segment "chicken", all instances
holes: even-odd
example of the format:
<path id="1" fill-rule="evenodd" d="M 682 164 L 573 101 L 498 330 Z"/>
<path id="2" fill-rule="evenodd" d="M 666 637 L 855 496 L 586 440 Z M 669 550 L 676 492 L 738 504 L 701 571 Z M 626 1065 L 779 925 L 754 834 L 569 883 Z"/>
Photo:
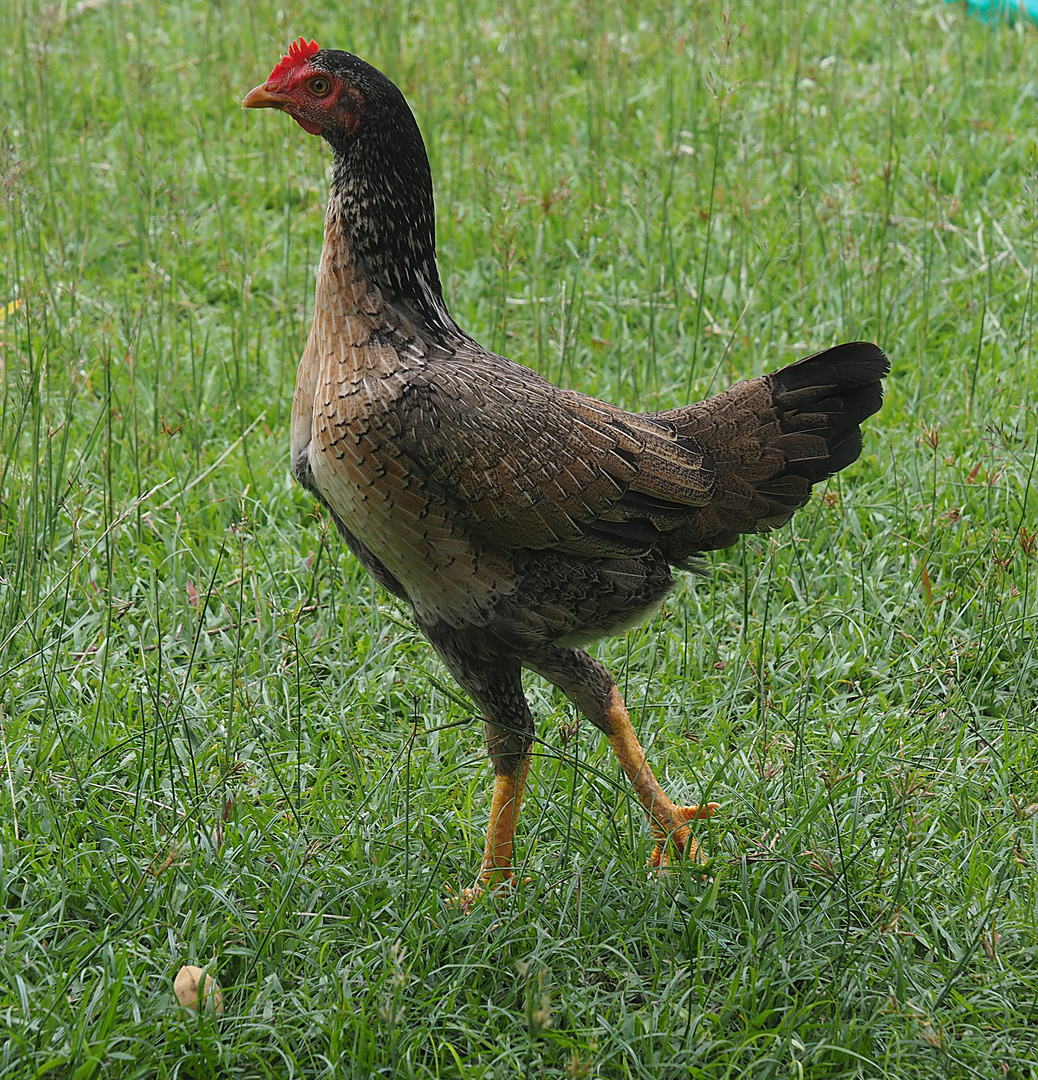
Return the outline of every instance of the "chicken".
<path id="1" fill-rule="evenodd" d="M 445 305 L 436 260 L 431 172 L 419 128 L 401 92 L 388 78 L 358 57 L 300 39 L 243 102 L 243 108 L 277 108 L 332 146 L 333 171 L 312 325 L 299 366 L 291 423 L 291 467 L 295 477 L 329 509 L 347 546 L 378 583 L 409 605 L 418 626 L 482 714 L 494 783 L 479 889 L 512 878 L 514 829 L 528 769 L 535 725 L 520 680 L 524 667 L 554 684 L 608 739 L 646 814 L 655 844 L 651 863 L 660 868 L 673 858 L 703 859 L 688 822 L 709 816 L 719 804 L 677 806 L 654 778 L 613 677 L 584 647 L 652 616 L 692 557 L 784 523 L 809 500 L 811 487 L 857 460 L 862 444 L 859 423 L 879 409 L 888 362 L 877 345 L 846 343 L 729 389 L 708 401 L 657 413 L 632 413 L 548 382 L 536 372 L 486 350 L 459 328 Z"/>

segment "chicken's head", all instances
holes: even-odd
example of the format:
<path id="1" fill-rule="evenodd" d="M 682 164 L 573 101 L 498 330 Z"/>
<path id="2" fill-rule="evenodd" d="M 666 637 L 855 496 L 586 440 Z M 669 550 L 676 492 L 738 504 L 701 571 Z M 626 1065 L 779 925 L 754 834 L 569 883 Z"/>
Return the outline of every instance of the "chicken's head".
<path id="1" fill-rule="evenodd" d="M 290 46 L 288 54 L 282 57 L 264 84 L 253 88 L 242 101 L 242 108 L 275 108 L 287 113 L 309 133 L 328 137 L 353 135 L 360 123 L 366 101 L 364 90 L 346 71 L 335 71 L 335 59 L 349 54 L 322 51 L 315 41 L 301 38 Z"/>

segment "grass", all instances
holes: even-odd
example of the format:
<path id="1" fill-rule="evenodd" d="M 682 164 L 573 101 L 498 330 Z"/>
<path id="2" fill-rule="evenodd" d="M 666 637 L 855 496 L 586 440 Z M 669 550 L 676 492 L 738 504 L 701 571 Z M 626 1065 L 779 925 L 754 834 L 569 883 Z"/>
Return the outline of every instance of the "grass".
<path id="1" fill-rule="evenodd" d="M 1038 1077 L 1038 566 L 1038 362 L 1035 358 L 1037 34 L 1028 24 L 979 23 L 947 3 L 700 5 L 256 2 L 7 2 L 0 7 L 0 877 L 0 1077 L 38 1077 Z M 285 466 L 293 365 L 304 342 L 325 197 L 327 152 L 282 116 L 241 114 L 236 105 L 299 33 L 364 54 L 403 86 L 430 143 L 445 288 L 458 319 L 482 341 L 566 383 L 629 406 L 667 408 L 841 339 L 878 339 L 894 362 L 883 411 L 869 423 L 864 456 L 783 529 L 711 557 L 707 576 L 688 580 L 651 625 L 600 646 L 674 795 L 724 804 L 703 835 L 711 875 L 646 876 L 647 830 L 600 738 L 534 680 L 539 752 L 519 833 L 526 885 L 463 916 L 445 901 L 477 876 L 490 780 L 473 711 L 394 603 L 364 577 Z M 184 1016 L 171 984 L 181 963 L 205 964 L 224 987 L 225 1016 Z"/>

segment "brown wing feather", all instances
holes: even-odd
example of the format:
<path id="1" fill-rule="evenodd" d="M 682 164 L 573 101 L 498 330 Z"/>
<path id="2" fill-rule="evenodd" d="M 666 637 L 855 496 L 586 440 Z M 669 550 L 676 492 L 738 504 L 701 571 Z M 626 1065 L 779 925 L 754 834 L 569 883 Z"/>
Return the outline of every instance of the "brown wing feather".
<path id="1" fill-rule="evenodd" d="M 433 486 L 466 517 L 470 530 L 496 545 L 537 549 L 551 548 L 591 556 L 630 556 L 645 552 L 658 541 L 661 527 L 674 527 L 688 508 L 708 501 L 713 474 L 702 453 L 678 439 L 671 428 L 571 391 L 560 390 L 532 371 L 485 352 L 477 364 L 430 357 L 424 368 L 411 374 L 408 389 L 397 405 L 400 415 L 400 445 Z M 623 504 L 628 492 L 649 502 Z M 655 499 L 655 511 L 642 509 Z"/>

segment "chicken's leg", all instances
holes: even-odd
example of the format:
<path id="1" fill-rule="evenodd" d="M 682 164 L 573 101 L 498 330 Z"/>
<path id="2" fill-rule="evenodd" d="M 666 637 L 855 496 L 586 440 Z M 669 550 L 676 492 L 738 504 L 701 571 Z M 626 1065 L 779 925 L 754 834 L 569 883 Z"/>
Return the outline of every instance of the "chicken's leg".
<path id="1" fill-rule="evenodd" d="M 558 648 L 544 651 L 524 660 L 525 664 L 557 686 L 607 737 L 647 816 L 655 843 L 650 860 L 651 867 L 662 868 L 669 863 L 671 855 L 702 861 L 702 853 L 686 822 L 701 818 L 708 818 L 720 805 L 716 803 L 687 806 L 678 806 L 664 792 L 654 775 L 634 731 L 624 702 L 614 681 L 606 669 L 583 650 Z"/>
<path id="2" fill-rule="evenodd" d="M 602 712 L 600 720 L 588 717 L 606 733 L 613 750 L 646 813 L 655 843 L 649 864 L 656 869 L 668 865 L 670 851 L 680 858 L 685 856 L 692 860 L 703 861 L 702 851 L 685 823 L 700 818 L 708 818 L 719 807 L 718 803 L 684 806 L 677 805 L 663 791 L 646 760 L 646 756 L 635 734 L 624 702 L 617 688 L 613 683 L 608 703 Z"/>
<path id="3" fill-rule="evenodd" d="M 520 663 L 512 658 L 499 658 L 490 663 L 462 648 L 456 635 L 436 627 L 430 633 L 439 654 L 461 686 L 467 691 L 483 715 L 487 751 L 494 770 L 494 783 L 480 881 L 475 888 L 462 890 L 458 903 L 465 909 L 487 888 L 510 881 L 514 873 L 514 832 L 529 766 L 534 724 L 522 687 Z"/>
<path id="4" fill-rule="evenodd" d="M 481 875 L 483 886 L 491 886 L 511 879 L 513 875 L 514 832 L 530 762 L 528 738 L 521 736 L 518 741 L 513 732 L 504 730 L 489 722 L 485 724 L 488 748 L 495 771 L 494 784 Z M 512 749 L 517 741 L 525 747 L 517 753 Z M 501 743 L 507 744 L 509 749 L 503 749 Z"/>

